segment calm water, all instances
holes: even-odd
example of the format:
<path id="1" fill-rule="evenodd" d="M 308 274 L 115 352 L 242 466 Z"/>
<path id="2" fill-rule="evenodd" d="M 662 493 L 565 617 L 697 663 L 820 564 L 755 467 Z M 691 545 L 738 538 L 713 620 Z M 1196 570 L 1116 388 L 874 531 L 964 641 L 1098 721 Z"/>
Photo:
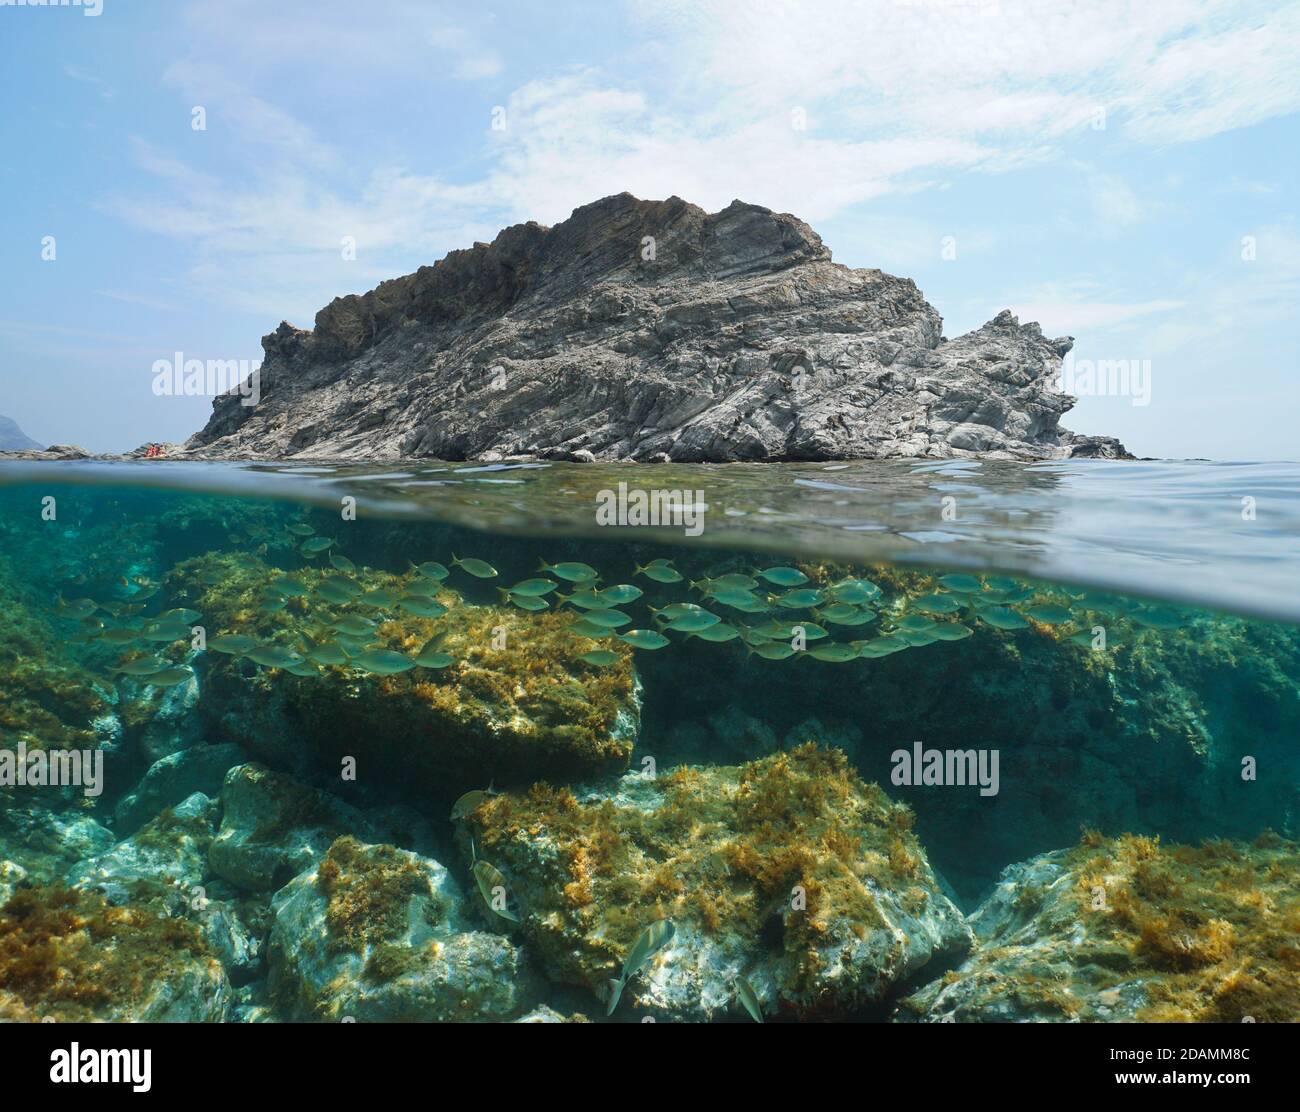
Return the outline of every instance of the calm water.
<path id="1" fill-rule="evenodd" d="M 1294 1019 L 1300 999 L 1295 837 L 1300 799 L 1300 466 L 1143 462 L 1024 465 L 977 463 L 714 466 L 423 465 L 406 469 L 173 463 L 0 465 L 0 953 L 0 1018 L 158 1018 L 177 1021 L 606 1019 L 962 1021 Z M 107 970 L 88 956 L 111 937 Z"/>

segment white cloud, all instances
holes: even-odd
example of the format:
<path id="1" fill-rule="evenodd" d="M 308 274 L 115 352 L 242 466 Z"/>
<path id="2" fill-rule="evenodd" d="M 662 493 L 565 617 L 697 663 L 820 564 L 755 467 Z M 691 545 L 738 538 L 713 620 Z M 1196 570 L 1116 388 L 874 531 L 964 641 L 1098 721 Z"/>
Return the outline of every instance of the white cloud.
<path id="1" fill-rule="evenodd" d="M 1175 299 L 1157 299 L 1144 301 L 1035 300 L 1012 303 L 1010 308 L 1022 322 L 1035 321 L 1040 323 L 1045 333 L 1051 335 L 1080 335 L 1096 329 L 1130 322 L 1155 315 L 1168 313 L 1184 308 L 1185 302 Z"/>
<path id="2" fill-rule="evenodd" d="M 1298 110 L 1300 98 L 1294 62 L 1300 37 L 1300 9 L 1293 5 L 1235 0 L 1099 0 L 1086 4 L 998 0 L 997 4 L 891 3 L 863 4 L 855 0 L 637 0 L 645 24 L 675 39 L 685 70 L 697 76 L 696 87 L 725 91 L 713 112 L 723 117 L 745 108 L 774 111 L 788 105 L 824 103 L 860 122 L 939 135 L 986 135 L 1000 131 L 1011 142 L 1040 142 L 1092 124 L 1095 109 L 1107 108 L 1107 127 L 1118 126 L 1142 141 L 1178 143 Z"/>
<path id="3" fill-rule="evenodd" d="M 194 53 L 169 67 L 164 79 L 244 144 L 258 148 L 227 181 L 192 169 L 183 158 L 138 142 L 135 157 L 159 182 L 160 196 L 112 198 L 106 206 L 133 224 L 195 244 L 192 278 L 202 290 L 261 312 L 302 311 L 319 290 L 359 289 L 517 220 L 561 221 L 576 206 L 625 189 L 644 197 L 681 196 L 715 211 L 737 196 L 820 223 L 888 193 L 939 187 L 960 171 L 997 173 L 1057 158 L 1066 137 L 1086 137 L 1103 107 L 1108 128 L 1148 143 L 1183 142 L 1298 110 L 1300 90 L 1290 64 L 1300 42 L 1299 10 L 1240 0 L 1098 0 L 1093 4 L 857 2 L 853 0 L 635 0 L 630 6 L 647 34 L 639 68 L 625 51 L 610 69 L 540 70 L 504 98 L 508 128 L 483 133 L 484 168 L 461 181 L 387 165 L 360 176 L 346 153 L 270 100 L 275 76 L 289 59 L 354 83 L 374 74 L 428 72 L 477 82 L 506 73 L 487 15 L 453 19 L 449 9 L 401 0 L 377 0 L 377 9 L 321 2 L 306 22 L 273 5 L 230 0 L 218 10 L 193 4 L 184 11 Z M 1115 236 L 1146 218 L 1153 205 L 1116 172 L 1078 163 L 1098 233 Z M 1101 302 L 1071 310 L 1084 326 L 1122 308 Z M 343 267 L 337 257 L 342 236 L 356 236 L 360 259 Z"/>

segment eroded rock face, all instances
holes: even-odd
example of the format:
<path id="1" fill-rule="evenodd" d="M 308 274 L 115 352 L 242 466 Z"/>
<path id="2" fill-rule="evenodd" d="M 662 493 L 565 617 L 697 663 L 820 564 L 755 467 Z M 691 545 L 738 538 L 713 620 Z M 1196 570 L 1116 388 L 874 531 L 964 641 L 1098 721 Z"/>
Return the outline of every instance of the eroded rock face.
<path id="1" fill-rule="evenodd" d="M 526 794 L 501 794 L 482 803 L 465 824 L 479 857 L 500 870 L 522 921 L 522 933 L 551 980 L 587 986 L 603 1000 L 640 932 L 657 919 L 671 919 L 676 931 L 670 943 L 622 989 L 621 1013 L 697 1021 L 740 1012 L 734 979 L 745 976 L 770 1012 L 805 1018 L 843 1017 L 877 1004 L 929 962 L 965 953 L 972 938 L 960 912 L 943 894 L 910 828 L 911 812 L 853 774 L 842 754 L 809 745 L 737 767 L 680 768 L 654 779 L 630 773 L 612 787 L 574 793 L 538 785 Z"/>
<path id="2" fill-rule="evenodd" d="M 1071 338 L 1050 339 L 1005 311 L 974 332 L 947 342 L 940 317 L 909 279 L 836 265 L 815 231 L 797 218 L 738 201 L 713 215 L 680 199 L 641 201 L 625 193 L 586 205 L 553 229 L 526 223 L 360 296 L 339 297 L 319 313 L 310 332 L 285 323 L 263 339 L 260 404 L 246 407 L 237 394 L 219 398 L 209 424 L 186 444 L 186 454 L 221 457 L 497 459 L 521 454 L 560 459 L 699 461 L 972 457 L 1032 459 L 1127 455 L 1113 439 L 1075 436 L 1057 425 L 1074 400 L 1053 387 Z"/>
<path id="3" fill-rule="evenodd" d="M 1087 834 L 1079 847 L 1045 854 L 1008 867 L 989 896 L 969 918 L 978 947 L 960 967 L 902 1001 L 894 1018 L 903 1022 L 1194 1022 L 1293 1021 L 1300 1004 L 1296 931 L 1300 924 L 1300 901 L 1292 881 L 1299 863 L 1296 844 L 1267 834 L 1250 844 L 1220 840 L 1199 846 L 1161 845 L 1158 839 L 1128 835 L 1113 840 Z"/>
<path id="4" fill-rule="evenodd" d="M 348 836 L 335 841 L 318 866 L 295 878 L 276 895 L 269 951 L 270 989 L 289 1016 L 301 1019 L 401 1022 L 510 1019 L 524 1012 L 529 985 L 519 949 L 503 935 L 469 929 L 462 917 L 460 891 L 446 869 L 436 861 L 386 845 L 366 845 Z"/>

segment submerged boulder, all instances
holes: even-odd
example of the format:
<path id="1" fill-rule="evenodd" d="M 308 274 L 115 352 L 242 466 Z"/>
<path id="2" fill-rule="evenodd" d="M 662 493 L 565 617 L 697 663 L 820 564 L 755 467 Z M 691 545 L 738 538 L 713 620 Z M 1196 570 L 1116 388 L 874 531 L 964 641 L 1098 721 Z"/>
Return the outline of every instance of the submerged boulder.
<path id="1" fill-rule="evenodd" d="M 224 1022 L 233 1001 L 233 992 L 223 968 L 194 924 L 145 906 L 113 906 L 100 894 L 55 886 L 20 889 L 0 911 L 0 1020 L 19 1021 L 205 1022 Z"/>
<path id="2" fill-rule="evenodd" d="M 1108 1021 L 1113 1022 L 1292 1022 L 1300 1012 L 1300 898 L 1294 882 L 1300 866 L 1300 846 L 1268 834 L 1249 844 L 1222 840 L 1192 847 L 1131 835 L 1109 840 L 1089 833 L 1078 847 L 1045 854 L 1007 868 L 995 888 L 969 919 L 979 947 L 962 965 L 899 1003 L 895 1018 L 901 1021 L 950 1022 Z"/>
<path id="3" fill-rule="evenodd" d="M 387 845 L 366 845 L 349 836 L 336 840 L 318 865 L 295 878 L 274 896 L 269 952 L 269 990 L 286 1017 L 302 1019 L 392 1022 L 511 1019 L 525 1010 L 529 985 L 519 950 L 507 937 L 469 929 L 460 913 L 461 893 L 447 870 L 436 861 Z"/>
<path id="4" fill-rule="evenodd" d="M 228 743 L 211 745 L 205 744 L 177 751 L 158 760 L 147 771 L 133 791 L 117 802 L 114 811 L 114 826 L 119 835 L 128 835 L 167 807 L 175 806 L 196 791 L 215 797 L 222 787 L 226 773 L 231 767 L 243 763 L 242 753 L 238 746 Z"/>
<path id="5" fill-rule="evenodd" d="M 68 871 L 83 861 L 109 850 L 116 840 L 113 832 L 83 811 L 62 812 L 38 807 L 11 807 L 0 805 L 0 858 L 21 869 L 36 885 L 60 881 Z"/>
<path id="6" fill-rule="evenodd" d="M 307 569 L 286 577 L 257 561 L 206 557 L 183 564 L 172 583 L 208 617 L 210 638 L 233 632 L 301 659 L 314 649 L 341 653 L 342 664 L 293 663 L 269 668 L 241 655 L 205 654 L 202 708 L 215 728 L 270 764 L 338 769 L 341 759 L 355 758 L 360 778 L 449 797 L 485 784 L 588 779 L 622 771 L 627 766 L 640 722 L 639 690 L 629 648 L 618 643 L 614 665 L 597 668 L 578 659 L 594 645 L 568 630 L 573 614 L 473 603 L 444 585 L 433 586 L 414 572 L 401 576 L 365 568 L 347 576 Z M 408 589 L 418 590 L 425 610 L 445 608 L 437 617 L 421 617 L 398 602 Z M 296 595 L 267 607 L 264 594 L 291 577 Z M 441 655 L 435 666 L 409 666 L 432 641 Z M 368 603 L 362 596 L 384 595 L 384 602 Z"/>
<path id="7" fill-rule="evenodd" d="M 139 881 L 152 881 L 175 886 L 185 896 L 201 886 L 208 873 L 208 856 L 216 825 L 216 804 L 205 795 L 195 792 L 175 807 L 165 809 L 131 836 L 104 852 L 79 863 L 68 873 L 67 881 L 74 886 L 99 891 L 112 903 L 121 905 L 130 902 L 132 890 Z"/>
<path id="8" fill-rule="evenodd" d="M 243 891 L 264 891 L 274 889 L 315 863 L 340 834 L 368 831 L 370 825 L 359 811 L 327 793 L 305 786 L 286 776 L 250 763 L 229 769 L 221 794 L 223 809 L 221 827 L 211 844 L 208 857 L 214 874 Z"/>
<path id="9" fill-rule="evenodd" d="M 523 934 L 552 980 L 583 985 L 604 999 L 640 933 L 655 920 L 670 919 L 676 930 L 670 942 L 623 989 L 621 1006 L 675 1019 L 708 1019 L 729 1013 L 743 1015 L 736 1001 L 735 978 L 745 976 L 768 1011 L 804 1018 L 841 1017 L 879 1004 L 928 962 L 964 954 L 972 938 L 960 911 L 943 895 L 911 828 L 912 813 L 854 774 L 842 753 L 810 744 L 737 767 L 682 767 L 653 779 L 629 773 L 612 789 L 572 791 L 539 784 L 526 793 L 490 796 L 469 815 L 463 833 L 474 840 L 476 855 L 501 871 L 521 918 Z"/>

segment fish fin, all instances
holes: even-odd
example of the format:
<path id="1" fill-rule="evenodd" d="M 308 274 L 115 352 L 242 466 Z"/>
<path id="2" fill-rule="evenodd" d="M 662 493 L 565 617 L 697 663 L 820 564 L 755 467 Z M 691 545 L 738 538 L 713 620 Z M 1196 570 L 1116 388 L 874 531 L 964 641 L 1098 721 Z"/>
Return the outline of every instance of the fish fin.
<path id="1" fill-rule="evenodd" d="M 610 979 L 608 982 L 610 995 L 607 1010 L 607 1017 L 612 1015 L 616 1008 L 620 1000 L 625 983 L 623 979 Z"/>

